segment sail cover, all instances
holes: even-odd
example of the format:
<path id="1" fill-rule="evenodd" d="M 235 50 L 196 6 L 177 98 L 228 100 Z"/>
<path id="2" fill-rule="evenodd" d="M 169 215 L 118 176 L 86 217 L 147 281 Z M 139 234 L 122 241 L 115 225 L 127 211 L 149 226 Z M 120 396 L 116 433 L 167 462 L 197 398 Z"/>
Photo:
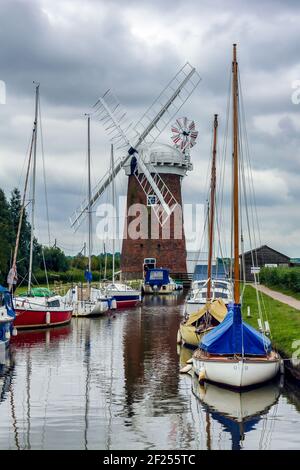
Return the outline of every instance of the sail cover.
<path id="1" fill-rule="evenodd" d="M 211 303 L 212 304 L 207 303 L 200 309 L 195 312 L 191 313 L 186 323 L 187 326 L 189 326 L 196 322 L 201 318 L 203 317 L 206 312 L 209 312 L 219 323 L 222 322 L 227 314 L 227 309 L 225 304 L 223 300 L 221 299 L 216 299 L 216 300 Z"/>
<path id="2" fill-rule="evenodd" d="M 159 287 L 163 285 L 169 284 L 170 280 L 169 279 L 169 270 L 162 268 L 153 268 L 155 269 L 150 269 L 146 272 L 145 279 L 145 283 L 150 285 L 151 286 L 157 286 Z"/>
<path id="3" fill-rule="evenodd" d="M 259 332 L 242 320 L 241 313 L 241 307 L 238 303 L 233 306 L 231 306 L 225 319 L 216 327 L 210 332 L 204 335 L 199 345 L 200 349 L 201 349 L 212 354 L 225 355 L 235 354 L 256 355 L 264 355 L 271 350 L 271 342 L 266 336 Z"/>

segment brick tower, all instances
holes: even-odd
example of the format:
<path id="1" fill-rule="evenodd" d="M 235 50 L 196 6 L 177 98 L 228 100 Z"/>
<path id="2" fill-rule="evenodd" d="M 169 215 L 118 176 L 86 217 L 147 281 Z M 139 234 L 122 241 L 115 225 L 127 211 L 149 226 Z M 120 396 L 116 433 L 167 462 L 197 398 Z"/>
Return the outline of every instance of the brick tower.
<path id="1" fill-rule="evenodd" d="M 162 228 L 158 223 L 152 205 L 154 195 L 151 195 L 151 190 L 147 195 L 132 172 L 132 161 L 125 166 L 125 172 L 128 177 L 127 206 L 125 220 L 124 236 L 122 245 L 121 262 L 122 275 L 124 279 L 140 279 L 143 275 L 143 266 L 145 258 L 155 258 L 157 267 L 168 268 L 173 276 L 186 274 L 186 250 L 182 206 L 182 198 L 181 191 L 182 181 L 188 170 L 193 170 L 189 155 L 182 152 L 177 148 L 166 144 L 156 144 L 149 147 L 145 144 L 139 151 L 145 162 L 150 161 L 177 201 L 178 207 L 171 215 L 166 224 Z M 135 208 L 137 203 L 143 205 L 143 220 L 142 224 L 137 224 L 137 215 L 141 215 Z M 133 238 L 131 228 L 133 223 L 140 230 L 140 237 L 136 232 Z"/>

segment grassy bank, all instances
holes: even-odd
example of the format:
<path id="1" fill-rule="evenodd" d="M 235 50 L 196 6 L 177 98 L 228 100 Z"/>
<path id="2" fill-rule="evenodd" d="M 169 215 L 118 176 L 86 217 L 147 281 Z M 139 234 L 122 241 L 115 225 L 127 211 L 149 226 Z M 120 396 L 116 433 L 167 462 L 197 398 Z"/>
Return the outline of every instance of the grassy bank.
<path id="1" fill-rule="evenodd" d="M 295 351 L 292 347 L 293 341 L 300 339 L 300 311 L 269 297 L 264 294 L 260 294 L 263 300 L 267 314 L 272 334 L 272 342 L 275 348 L 279 350 L 285 357 L 291 357 L 293 352 Z M 252 286 L 247 286 L 245 290 L 243 305 L 243 315 L 245 320 L 250 324 L 257 329 L 258 325 L 257 321 L 259 317 L 258 312 L 256 292 Z M 251 318 L 247 318 L 247 306 L 250 306 L 251 312 Z"/>
<path id="2" fill-rule="evenodd" d="M 73 285 L 81 283 L 81 281 L 77 282 L 79 283 L 73 282 L 66 282 L 58 281 L 54 283 L 49 281 L 49 289 L 54 292 L 64 295 L 68 289 L 72 287 Z M 130 286 L 134 289 L 141 289 L 141 285 L 142 281 L 140 280 L 130 280 L 125 283 Z M 28 289 L 26 283 L 16 289 L 16 295 L 26 294 Z M 34 287 L 39 287 L 46 288 L 48 287 L 46 283 L 40 283 Z M 92 287 L 99 288 L 99 282 L 92 282 Z M 82 286 L 87 286 L 86 282 L 82 282 Z M 123 281 L 116 280 L 116 283 Z M 107 281 L 110 282 L 112 281 Z"/>
<path id="3" fill-rule="evenodd" d="M 289 295 L 300 301 L 300 267 L 277 267 L 275 268 L 262 268 L 260 272 L 260 282 L 270 288 L 278 291 L 284 294 Z"/>

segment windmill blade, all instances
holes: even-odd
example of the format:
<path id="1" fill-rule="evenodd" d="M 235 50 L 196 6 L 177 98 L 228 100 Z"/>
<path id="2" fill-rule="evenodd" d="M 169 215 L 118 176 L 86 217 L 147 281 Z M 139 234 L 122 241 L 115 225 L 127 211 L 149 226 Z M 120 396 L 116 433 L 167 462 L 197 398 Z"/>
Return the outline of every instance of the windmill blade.
<path id="1" fill-rule="evenodd" d="M 134 127 L 139 137 L 135 145 L 135 149 L 141 142 L 153 143 L 174 118 L 198 85 L 201 80 L 201 78 L 194 67 L 193 67 L 187 62 L 179 71 L 145 113 L 140 120 Z"/>
<path id="2" fill-rule="evenodd" d="M 109 89 L 96 103 L 93 108 L 93 117 L 106 125 L 106 131 L 110 133 L 111 137 L 111 141 L 115 143 L 118 149 L 124 149 L 125 156 L 119 158 L 118 162 L 115 167 L 114 176 L 109 171 L 97 185 L 97 187 L 91 199 L 90 204 L 92 206 L 106 189 L 112 180 L 131 157 L 135 154 L 139 157 L 138 148 L 144 141 L 148 143 L 153 143 L 174 117 L 182 106 L 186 101 L 199 83 L 201 79 L 195 68 L 194 68 L 187 62 L 169 83 L 143 116 L 133 129 L 137 137 L 132 140 L 128 136 L 128 131 L 132 130 L 131 124 L 127 124 L 126 115 L 116 98 Z M 153 166 L 147 170 L 148 164 L 146 165 L 139 161 L 145 172 L 144 174 L 153 191 L 154 191 L 166 213 L 170 215 L 171 209 L 176 203 L 174 196 L 164 199 L 164 195 L 172 195 L 170 191 L 162 180 Z M 71 226 L 78 228 L 85 216 L 89 207 L 89 202 L 85 201 L 75 212 L 71 220 Z M 163 190 L 164 194 L 160 191 L 160 186 Z M 156 178 L 151 177 L 152 172 Z"/>

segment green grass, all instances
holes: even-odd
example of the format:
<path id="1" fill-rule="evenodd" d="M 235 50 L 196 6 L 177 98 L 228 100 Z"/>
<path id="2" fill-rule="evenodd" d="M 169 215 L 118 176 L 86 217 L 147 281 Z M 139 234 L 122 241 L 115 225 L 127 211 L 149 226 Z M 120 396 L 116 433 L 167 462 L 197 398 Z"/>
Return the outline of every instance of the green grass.
<path id="1" fill-rule="evenodd" d="M 278 350 L 286 357 L 291 357 L 294 350 L 292 346 L 293 341 L 300 339 L 300 311 L 267 296 L 265 294 L 259 293 L 260 297 L 263 301 L 262 305 L 264 304 L 271 330 L 272 337 L 271 338 L 273 346 Z M 243 317 L 249 324 L 258 329 L 257 319 L 259 319 L 256 292 L 252 286 L 246 286 L 243 302 Z M 247 318 L 247 306 L 250 306 L 251 312 L 251 318 Z"/>

